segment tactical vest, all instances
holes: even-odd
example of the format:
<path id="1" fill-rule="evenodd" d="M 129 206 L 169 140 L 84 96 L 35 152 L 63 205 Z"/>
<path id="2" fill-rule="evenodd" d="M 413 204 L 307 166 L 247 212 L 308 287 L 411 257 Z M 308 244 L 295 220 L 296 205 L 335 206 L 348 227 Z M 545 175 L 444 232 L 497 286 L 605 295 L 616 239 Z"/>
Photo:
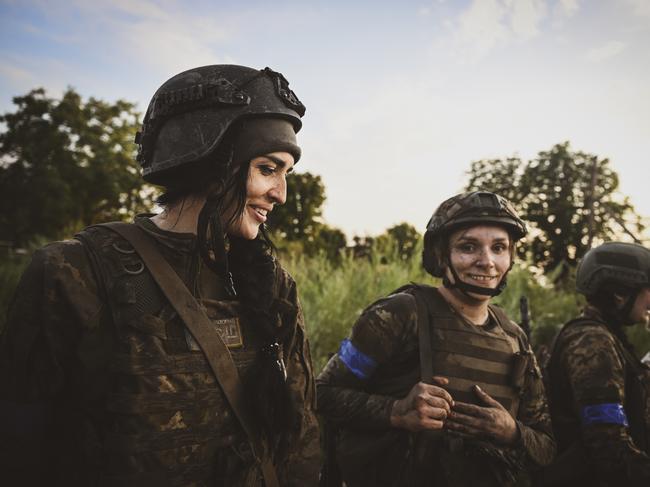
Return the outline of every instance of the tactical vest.
<path id="1" fill-rule="evenodd" d="M 84 439 L 92 449 L 101 486 L 147 486 L 260 485 L 261 475 L 253 458 L 246 435 L 236 419 L 204 356 L 130 244 L 110 230 L 97 226 L 85 230 L 76 237 L 84 244 L 109 305 L 115 332 L 115 347 L 109 357 L 105 391 L 99 407 L 99 430 Z M 201 303 L 228 347 L 244 383 L 262 343 L 236 301 L 201 299 Z"/>
<path id="2" fill-rule="evenodd" d="M 349 428 L 339 432 L 337 455 L 347 459 L 338 461 L 345 479 L 349 486 L 369 485 L 369 479 L 376 485 L 404 486 L 435 485 L 483 486 L 510 485 L 520 466 L 501 449 L 491 443 L 474 441 L 463 442 L 459 435 L 448 431 L 430 432 L 413 435 L 403 430 L 369 431 Z M 427 316 L 418 316 L 418 327 L 423 323 L 429 325 L 433 368 L 427 376 L 440 375 L 449 378 L 449 384 L 445 387 L 455 400 L 477 404 L 479 400 L 471 389 L 476 384 L 498 401 L 516 418 L 530 359 L 520 329 L 509 320 L 503 311 L 490 305 L 490 314 L 496 325 L 488 330 L 465 322 L 454 312 L 434 287 L 410 284 L 391 293 L 407 292 L 426 303 Z M 421 376 L 418 359 L 418 350 L 408 349 L 399 354 L 394 362 L 380 365 L 366 385 L 367 392 L 403 398 L 418 381 L 428 379 Z M 459 473 L 465 472 L 469 478 L 459 478 Z M 354 463 L 365 466 L 361 469 L 355 468 Z"/>
<path id="3" fill-rule="evenodd" d="M 478 385 L 493 398 L 499 402 L 516 418 L 529 360 L 527 349 L 522 342 L 522 333 L 508 318 L 500 308 L 489 305 L 489 314 L 495 325 L 489 328 L 472 325 L 457 315 L 434 287 L 419 286 L 414 292 L 419 292 L 426 301 L 429 319 L 432 360 L 433 369 L 431 375 L 440 375 L 449 379 L 449 384 L 445 387 L 455 400 L 477 404 L 478 398 L 472 389 L 474 385 Z"/>

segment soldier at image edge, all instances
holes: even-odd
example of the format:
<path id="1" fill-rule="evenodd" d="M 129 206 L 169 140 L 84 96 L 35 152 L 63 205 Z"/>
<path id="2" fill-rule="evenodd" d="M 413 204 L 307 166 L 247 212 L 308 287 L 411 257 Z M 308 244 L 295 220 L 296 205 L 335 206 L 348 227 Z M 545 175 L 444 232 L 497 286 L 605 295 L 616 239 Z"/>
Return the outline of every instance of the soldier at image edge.
<path id="1" fill-rule="evenodd" d="M 526 235 L 526 227 L 507 200 L 493 193 L 481 191 L 456 195 L 441 204 L 430 219 L 424 238 L 423 265 L 428 273 L 443 280 L 442 287 L 408 284 L 365 309 L 340 347 L 317 378 L 318 412 L 323 415 L 335 447 L 326 451 L 335 455 L 335 462 L 347 486 L 508 486 L 526 480 L 528 473 L 550 463 L 555 451 L 550 417 L 539 368 L 523 331 L 489 300 L 503 290 L 514 259 L 515 242 Z"/>
<path id="2" fill-rule="evenodd" d="M 53 243 L 37 251 L 17 287 L 0 345 L 0 485 L 34 485 L 158 487 L 171 486 L 316 486 L 320 461 L 318 424 L 315 415 L 315 387 L 307 339 L 295 282 L 279 264 L 264 226 L 269 212 L 286 201 L 286 177 L 302 154 L 296 140 L 305 109 L 282 75 L 268 68 L 260 70 L 234 65 L 211 65 L 184 71 L 166 81 L 153 96 L 136 140 L 144 180 L 164 188 L 158 202 L 163 212 L 136 216 L 135 222 L 97 225 L 86 228 L 72 240 Z"/>
<path id="3" fill-rule="evenodd" d="M 558 445 L 558 459 L 544 471 L 542 484 L 546 486 L 646 486 L 650 485 L 650 368 L 639 360 L 623 329 L 636 323 L 644 323 L 648 329 L 650 306 L 650 249 L 638 244 L 615 242 L 607 242 L 587 252 L 579 264 L 576 279 L 577 291 L 586 296 L 587 303 L 581 315 L 565 324 L 555 339 L 546 372 L 553 425 Z"/>

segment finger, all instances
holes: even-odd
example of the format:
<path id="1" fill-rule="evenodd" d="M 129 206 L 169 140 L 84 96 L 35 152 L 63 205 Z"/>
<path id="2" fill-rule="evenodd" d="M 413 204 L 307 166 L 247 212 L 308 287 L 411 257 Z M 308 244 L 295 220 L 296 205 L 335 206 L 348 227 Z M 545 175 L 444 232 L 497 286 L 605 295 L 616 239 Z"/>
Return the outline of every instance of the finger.
<path id="1" fill-rule="evenodd" d="M 445 423 L 445 428 L 451 430 L 464 433 L 469 435 L 476 436 L 484 436 L 484 432 L 476 428 L 460 423 L 455 422 L 451 420 L 447 420 Z"/>
<path id="2" fill-rule="evenodd" d="M 453 408 L 454 412 L 464 413 L 465 414 L 480 418 L 487 418 L 489 415 L 489 411 L 486 411 L 486 408 L 479 406 L 467 403 L 461 402 L 456 402 Z"/>
<path id="3" fill-rule="evenodd" d="M 487 431 L 487 425 L 485 420 L 477 418 L 473 416 L 466 415 L 455 412 L 452 412 L 449 416 L 448 420 L 453 422 L 467 426 L 473 427 L 479 430 L 483 431 Z"/>
<path id="4" fill-rule="evenodd" d="M 437 408 L 444 409 L 448 415 L 451 411 L 451 406 L 444 398 L 429 395 L 425 397 L 425 404 Z"/>
<path id="5" fill-rule="evenodd" d="M 422 429 L 431 430 L 439 430 L 443 428 L 445 423 L 443 421 L 432 419 L 428 419 L 421 421 L 420 425 Z"/>
<path id="6" fill-rule="evenodd" d="M 501 409 L 505 409 L 499 402 L 492 398 L 489 394 L 484 391 L 477 385 L 474 386 L 474 391 L 480 400 L 485 404 L 489 406 Z"/>
<path id="7" fill-rule="evenodd" d="M 434 385 L 427 384 L 425 389 L 427 393 L 433 396 L 443 398 L 449 405 L 453 405 L 454 403 L 453 399 L 449 392 L 442 388 Z"/>
<path id="8" fill-rule="evenodd" d="M 449 381 L 446 377 L 438 376 L 432 376 L 432 380 L 439 385 L 444 386 L 448 385 Z"/>
<path id="9" fill-rule="evenodd" d="M 433 407 L 425 407 L 418 411 L 422 418 L 429 418 L 439 420 L 444 420 L 449 416 L 450 412 L 443 408 Z"/>

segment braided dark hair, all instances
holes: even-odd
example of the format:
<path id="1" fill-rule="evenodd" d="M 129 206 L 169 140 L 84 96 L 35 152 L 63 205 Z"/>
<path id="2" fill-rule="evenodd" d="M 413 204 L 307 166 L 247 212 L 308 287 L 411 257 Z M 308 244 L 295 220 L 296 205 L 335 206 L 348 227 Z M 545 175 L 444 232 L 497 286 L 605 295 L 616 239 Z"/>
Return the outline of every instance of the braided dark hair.
<path id="1" fill-rule="evenodd" d="M 159 205 L 168 205 L 177 203 L 191 194 L 202 193 L 206 195 L 206 201 L 199 214 L 197 230 L 197 250 L 203 262 L 221 278 L 232 299 L 238 299 L 244 312 L 255 326 L 264 344 L 260 349 L 255 363 L 244 384 L 254 418 L 258 420 L 261 432 L 268 438 L 280 442 L 291 424 L 294 414 L 288 387 L 282 345 L 291 333 L 293 328 L 282 323 L 292 323 L 291 319 L 280 319 L 289 315 L 295 315 L 298 311 L 279 298 L 278 279 L 279 271 L 274 246 L 264 226 L 260 227 L 258 238 L 251 240 L 229 236 L 225 237 L 225 229 L 237 222 L 245 209 L 247 184 L 250 161 L 233 162 L 233 151 L 236 129 L 232 129 L 212 160 L 211 164 L 203 166 L 210 169 L 210 177 L 206 178 L 205 171 L 195 171 L 201 176 L 193 181 L 185 180 L 180 188 L 168 188 L 158 200 Z M 220 219 L 226 210 L 230 212 L 224 228 Z"/>

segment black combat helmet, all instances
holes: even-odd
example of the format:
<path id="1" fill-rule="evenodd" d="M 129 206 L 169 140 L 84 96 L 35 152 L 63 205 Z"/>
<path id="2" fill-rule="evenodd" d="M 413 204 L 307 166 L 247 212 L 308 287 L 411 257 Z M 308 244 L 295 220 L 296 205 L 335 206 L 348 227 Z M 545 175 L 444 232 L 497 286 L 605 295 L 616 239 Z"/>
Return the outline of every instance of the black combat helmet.
<path id="1" fill-rule="evenodd" d="M 493 224 L 506 228 L 513 242 L 523 238 L 527 232 L 526 225 L 517 214 L 510 202 L 506 199 L 494 193 L 485 191 L 474 191 L 453 196 L 442 203 L 436 210 L 428 223 L 424 237 L 423 264 L 425 270 L 435 277 L 443 277 L 446 286 L 458 288 L 466 292 L 472 292 L 487 295 L 497 295 L 506 287 L 505 275 L 496 289 L 490 289 L 472 285 L 462 282 L 449 262 L 449 257 L 446 242 L 450 234 L 458 228 L 476 225 Z M 447 278 L 444 271 L 447 264 L 454 275 L 455 283 L 451 283 Z"/>
<path id="2" fill-rule="evenodd" d="M 144 118 L 142 131 L 137 133 L 135 141 L 139 146 L 137 158 L 142 167 L 143 177 L 148 182 L 165 186 L 172 185 L 180 173 L 179 168 L 185 170 L 205 161 L 208 156 L 214 153 L 228 130 L 234 123 L 250 117 L 269 117 L 287 119 L 297 133 L 301 127 L 301 118 L 305 112 L 305 107 L 290 89 L 288 82 L 283 75 L 268 68 L 260 70 L 234 65 L 210 65 L 189 70 L 176 75 L 164 83 L 153 96 Z"/>
<path id="3" fill-rule="evenodd" d="M 587 296 L 595 295 L 604 283 L 621 286 L 635 291 L 645 286 L 650 286 L 650 249 L 639 244 L 619 242 L 607 242 L 590 250 L 584 256 L 577 267 L 576 286 L 577 291 Z"/>

